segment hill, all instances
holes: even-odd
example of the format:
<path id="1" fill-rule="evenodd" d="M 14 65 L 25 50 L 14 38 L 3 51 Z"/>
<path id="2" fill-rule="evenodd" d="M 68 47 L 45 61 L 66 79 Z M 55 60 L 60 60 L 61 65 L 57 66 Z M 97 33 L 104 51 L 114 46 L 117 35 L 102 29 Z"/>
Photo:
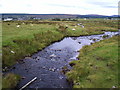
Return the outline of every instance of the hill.
<path id="1" fill-rule="evenodd" d="M 36 19 L 48 19 L 61 18 L 117 18 L 118 16 L 119 15 L 108 16 L 102 15 L 98 15 L 94 14 L 84 15 L 70 14 L 31 14 L 17 13 L 4 13 L 3 12 L 2 17 L 3 20 L 7 18 L 11 18 L 15 20 L 23 20 Z"/>

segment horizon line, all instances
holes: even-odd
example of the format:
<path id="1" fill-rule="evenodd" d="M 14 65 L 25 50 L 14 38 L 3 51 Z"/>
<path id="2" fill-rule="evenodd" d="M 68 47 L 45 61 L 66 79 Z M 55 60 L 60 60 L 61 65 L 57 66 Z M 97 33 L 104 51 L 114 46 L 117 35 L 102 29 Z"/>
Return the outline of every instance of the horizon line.
<path id="1" fill-rule="evenodd" d="M 114 16 L 112 15 L 108 15 L 96 14 L 70 14 L 58 13 L 48 13 L 45 15 L 50 14 L 57 14 L 70 15 L 96 15 L 109 16 Z M 39 13 L 0 13 L 1 14 L 41 14 Z M 43 13 L 42 12 L 42 14 L 43 14 Z M 114 15 L 115 15 L 115 14 L 114 13 Z"/>

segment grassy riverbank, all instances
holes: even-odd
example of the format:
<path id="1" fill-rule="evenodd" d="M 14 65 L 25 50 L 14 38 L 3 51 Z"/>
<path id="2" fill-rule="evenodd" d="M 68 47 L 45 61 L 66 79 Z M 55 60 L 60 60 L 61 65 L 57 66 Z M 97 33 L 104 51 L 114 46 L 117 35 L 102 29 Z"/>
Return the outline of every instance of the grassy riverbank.
<path id="1" fill-rule="evenodd" d="M 114 36 L 114 37 L 95 43 L 92 45 L 88 46 L 84 46 L 80 51 L 79 60 L 77 61 L 73 61 L 69 63 L 74 65 L 72 70 L 71 71 L 67 73 L 68 79 L 70 81 L 74 83 L 73 88 L 112 88 L 114 86 L 118 87 L 119 86 L 118 83 L 118 36 Z"/>
<path id="2" fill-rule="evenodd" d="M 2 59 L 3 65 L 3 71 L 6 71 L 9 67 L 13 65 L 17 62 L 20 62 L 25 56 L 29 56 L 34 53 L 40 50 L 41 50 L 52 43 L 62 39 L 63 38 L 69 36 L 76 36 L 85 35 L 100 34 L 104 32 L 102 31 L 117 31 L 117 20 L 94 20 L 90 19 L 92 20 L 88 20 L 70 21 L 63 21 L 65 22 L 59 21 L 55 21 L 57 22 L 51 21 L 23 21 L 7 22 L 3 22 L 2 26 L 3 32 L 2 30 L 3 36 L 2 47 L 3 57 L 3 61 Z M 81 27 L 76 24 L 81 23 L 84 25 L 84 28 Z M 11 83 L 11 79 L 10 79 L 6 81 L 9 83 Z M 13 78 L 13 76 L 9 75 L 8 74 L 9 78 Z M 17 78 L 16 80 L 18 80 Z"/>

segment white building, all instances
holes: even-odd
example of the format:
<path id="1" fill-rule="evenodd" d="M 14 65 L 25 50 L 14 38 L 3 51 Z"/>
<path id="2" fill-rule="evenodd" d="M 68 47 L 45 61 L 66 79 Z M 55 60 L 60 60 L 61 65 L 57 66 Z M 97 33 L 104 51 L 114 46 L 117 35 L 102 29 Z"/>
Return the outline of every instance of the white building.
<path id="1" fill-rule="evenodd" d="M 4 21 L 12 21 L 14 19 L 12 18 L 8 18 L 4 19 Z"/>

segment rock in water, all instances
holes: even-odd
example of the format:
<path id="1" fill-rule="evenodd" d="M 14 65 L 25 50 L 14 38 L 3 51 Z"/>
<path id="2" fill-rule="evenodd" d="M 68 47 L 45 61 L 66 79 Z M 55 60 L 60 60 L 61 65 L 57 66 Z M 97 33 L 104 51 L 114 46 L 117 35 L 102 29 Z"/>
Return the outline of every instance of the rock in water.
<path id="1" fill-rule="evenodd" d="M 50 57 L 57 57 L 55 56 L 57 55 L 54 54 L 50 55 Z"/>

